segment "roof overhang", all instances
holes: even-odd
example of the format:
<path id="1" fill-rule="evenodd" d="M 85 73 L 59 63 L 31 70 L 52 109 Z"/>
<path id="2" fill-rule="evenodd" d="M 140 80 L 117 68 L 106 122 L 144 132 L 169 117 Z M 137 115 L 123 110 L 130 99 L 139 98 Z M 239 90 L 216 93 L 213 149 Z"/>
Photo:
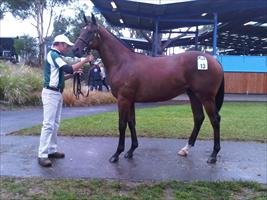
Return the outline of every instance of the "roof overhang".
<path id="1" fill-rule="evenodd" d="M 214 25 L 213 14 L 217 12 L 218 18 L 218 34 L 217 47 L 222 48 L 234 49 L 234 54 L 242 54 L 246 53 L 251 54 L 267 54 L 267 11 L 267 4 L 266 0 L 215 0 L 196 0 L 176 3 L 162 4 L 155 4 L 132 1 L 120 0 L 92 0 L 95 6 L 103 15 L 110 24 L 115 26 L 154 31 L 157 23 L 159 31 L 181 28 L 184 27 L 189 27 L 205 25 Z M 213 31 L 210 30 L 199 35 L 199 45 L 212 46 Z M 189 39 L 180 38 L 183 42 L 176 41 L 171 44 L 176 45 L 189 41 L 187 45 L 191 44 Z M 115 3 L 116 9 L 112 6 L 111 2 Z"/>

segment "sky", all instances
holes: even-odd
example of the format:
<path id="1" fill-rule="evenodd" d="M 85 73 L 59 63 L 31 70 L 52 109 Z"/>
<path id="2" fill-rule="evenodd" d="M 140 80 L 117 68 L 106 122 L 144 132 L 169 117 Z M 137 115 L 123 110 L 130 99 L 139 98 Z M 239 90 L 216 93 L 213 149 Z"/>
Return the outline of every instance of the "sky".
<path id="1" fill-rule="evenodd" d="M 17 19 L 10 13 L 6 13 L 4 17 L 0 22 L 0 37 L 15 37 L 19 36 L 28 35 L 33 37 L 37 37 L 37 33 L 36 29 L 32 24 L 35 22 L 31 19 L 22 20 L 18 19 Z M 77 1 L 75 2 L 82 4 L 86 3 L 87 6 L 88 4 L 89 10 L 85 11 L 86 15 L 89 16 L 92 10 L 93 5 L 90 0 L 81 0 Z M 48 17 L 44 17 L 44 30 L 47 30 L 48 24 Z M 73 14 L 71 9 L 66 8 L 66 11 L 63 13 L 68 13 L 68 15 L 72 15 Z M 60 11 L 61 10 L 57 10 L 54 12 L 59 13 Z M 50 34 L 52 30 L 51 27 L 49 32 Z"/>
<path id="2" fill-rule="evenodd" d="M 38 36 L 37 35 L 35 28 L 30 24 L 32 22 L 29 20 L 24 20 L 24 21 L 14 18 L 11 13 L 7 13 L 4 18 L 0 22 L 0 37 L 13 37 L 25 35 L 29 35 L 34 37 Z"/>

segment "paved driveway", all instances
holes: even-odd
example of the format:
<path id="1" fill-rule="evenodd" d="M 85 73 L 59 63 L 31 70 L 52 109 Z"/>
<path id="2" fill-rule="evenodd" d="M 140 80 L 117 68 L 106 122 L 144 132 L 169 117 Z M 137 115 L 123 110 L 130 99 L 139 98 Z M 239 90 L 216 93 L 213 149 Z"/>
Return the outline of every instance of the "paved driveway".
<path id="1" fill-rule="evenodd" d="M 114 164 L 107 161 L 115 151 L 117 146 L 118 138 L 108 137 L 59 137 L 59 147 L 67 156 L 63 159 L 53 160 L 53 166 L 50 168 L 44 168 L 38 165 L 37 160 L 37 152 L 39 141 L 39 136 L 2 136 L 0 156 L 1 156 L 1 176 L 30 177 L 59 178 L 90 178 L 113 179 L 137 181 L 150 180 L 178 180 L 185 181 L 206 180 L 211 181 L 226 180 L 230 181 L 234 180 L 251 181 L 267 184 L 266 172 L 267 166 L 266 144 L 251 142 L 236 142 L 224 141 L 221 143 L 222 149 L 219 153 L 217 164 L 209 164 L 206 162 L 211 152 L 213 145 L 213 141 L 197 141 L 195 147 L 191 149 L 190 154 L 185 158 L 177 155 L 177 151 L 185 145 L 187 140 L 146 138 L 139 138 L 139 148 L 136 149 L 133 159 L 128 160 L 124 158 L 122 152 L 119 162 Z M 130 146 L 130 138 L 126 139 L 126 151 Z"/>

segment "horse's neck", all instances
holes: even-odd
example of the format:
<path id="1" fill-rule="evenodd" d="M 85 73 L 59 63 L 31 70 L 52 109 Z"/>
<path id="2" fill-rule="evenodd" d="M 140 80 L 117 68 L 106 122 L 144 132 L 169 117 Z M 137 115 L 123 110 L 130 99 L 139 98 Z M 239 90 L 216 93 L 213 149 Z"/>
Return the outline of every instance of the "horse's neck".
<path id="1" fill-rule="evenodd" d="M 100 37 L 101 39 L 100 44 L 98 49 L 101 57 L 105 66 L 108 72 L 109 71 L 113 70 L 111 68 L 115 69 L 113 68 L 119 67 L 122 65 L 121 64 L 129 60 L 133 52 L 132 52 L 127 48 L 116 38 L 106 30 L 102 27 L 100 27 Z"/>

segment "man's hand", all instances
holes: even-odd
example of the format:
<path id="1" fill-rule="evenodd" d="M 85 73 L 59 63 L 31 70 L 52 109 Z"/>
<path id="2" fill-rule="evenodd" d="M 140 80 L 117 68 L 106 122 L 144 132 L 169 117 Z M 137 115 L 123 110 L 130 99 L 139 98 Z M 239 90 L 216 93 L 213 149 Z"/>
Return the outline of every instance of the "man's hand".
<path id="1" fill-rule="evenodd" d="M 94 60 L 94 56 L 92 55 L 87 55 L 85 59 L 87 62 L 90 62 Z"/>
<path id="2" fill-rule="evenodd" d="M 93 55 L 87 55 L 86 57 L 81 59 L 81 61 L 73 65 L 72 64 L 73 70 L 74 72 L 81 69 L 85 63 L 93 61 L 94 59 Z"/>

